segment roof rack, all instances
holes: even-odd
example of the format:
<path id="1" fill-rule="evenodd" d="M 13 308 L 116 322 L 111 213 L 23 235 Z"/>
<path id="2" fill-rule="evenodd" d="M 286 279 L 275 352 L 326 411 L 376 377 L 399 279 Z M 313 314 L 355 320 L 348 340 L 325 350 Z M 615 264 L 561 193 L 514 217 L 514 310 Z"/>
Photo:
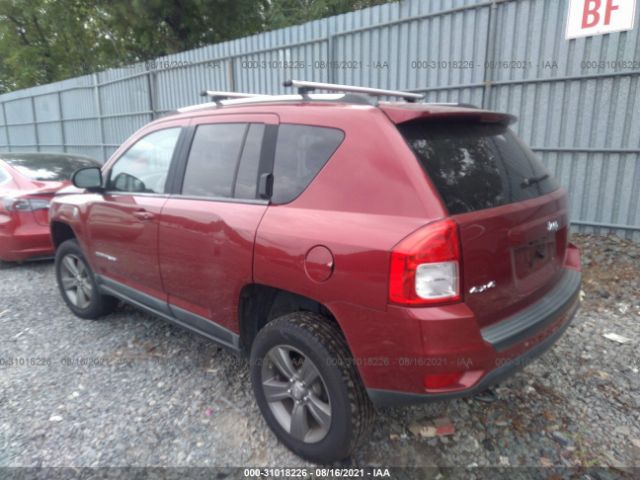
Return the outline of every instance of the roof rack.
<path id="1" fill-rule="evenodd" d="M 305 101 L 317 100 L 322 101 L 331 101 L 358 104 L 378 105 L 376 101 L 366 96 L 378 97 L 383 96 L 400 97 L 408 102 L 413 103 L 424 98 L 422 94 L 411 92 L 346 85 L 296 80 L 288 80 L 283 83 L 284 86 L 297 88 L 297 94 L 281 95 L 256 94 L 252 93 L 206 90 L 201 92 L 201 96 L 210 98 L 219 107 L 229 105 L 251 104 L 255 102 L 292 101 L 299 101 L 300 97 Z M 178 108 L 175 113 L 181 113 L 210 108 L 211 103 L 204 103 Z M 427 102 L 428 105 L 456 106 L 470 108 L 480 108 L 475 105 L 465 103 Z M 338 93 L 311 94 L 315 89 L 325 90 Z"/>
<path id="2" fill-rule="evenodd" d="M 209 90 L 200 92 L 202 97 L 209 97 L 214 102 L 219 105 L 221 105 L 221 101 L 227 99 L 237 99 L 246 98 L 261 97 L 265 95 L 237 92 L 215 91 Z"/>
<path id="3" fill-rule="evenodd" d="M 215 104 L 209 103 L 204 103 L 186 106 L 178 108 L 173 113 L 182 113 L 226 106 L 273 102 L 293 102 L 318 100 L 371 105 L 371 101 L 365 96 L 353 94 L 337 94 L 333 93 L 327 94 L 317 94 L 307 95 L 301 98 L 299 94 L 281 95 L 258 95 L 237 93 L 238 96 L 232 96 L 234 92 L 210 92 L 217 94 L 211 96 L 214 100 Z M 247 95 L 246 97 L 238 95 Z"/>
<path id="4" fill-rule="evenodd" d="M 297 88 L 300 95 L 306 97 L 308 93 L 317 89 L 332 91 L 338 91 L 352 93 L 360 93 L 373 96 L 385 96 L 398 97 L 402 98 L 408 102 L 415 102 L 423 98 L 423 94 L 393 90 L 389 90 L 365 87 L 326 83 L 295 80 L 286 80 L 282 86 Z"/>

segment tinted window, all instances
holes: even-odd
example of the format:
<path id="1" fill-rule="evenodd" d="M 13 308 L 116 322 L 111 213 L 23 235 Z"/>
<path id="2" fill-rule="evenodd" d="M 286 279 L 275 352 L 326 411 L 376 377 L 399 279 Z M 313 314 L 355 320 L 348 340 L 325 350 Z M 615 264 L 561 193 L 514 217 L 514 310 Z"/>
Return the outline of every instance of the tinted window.
<path id="1" fill-rule="evenodd" d="M 549 193 L 557 189 L 558 185 L 534 154 L 504 125 L 461 122 L 413 122 L 398 126 L 439 192 L 450 214 L 470 212 L 524 200 Z"/>
<path id="2" fill-rule="evenodd" d="M 182 189 L 183 195 L 218 197 L 231 197 L 236 170 L 242 147 L 248 128 L 248 124 L 215 124 L 198 126 L 196 130 L 190 151 Z"/>
<path id="3" fill-rule="evenodd" d="M 274 203 L 286 203 L 297 197 L 309 184 L 337 149 L 344 137 L 343 131 L 337 129 L 299 125 L 290 125 L 284 124 L 279 127 L 275 156 L 274 171 L 274 189 L 272 199 Z"/>
<path id="4" fill-rule="evenodd" d="M 122 155 L 113 166 L 109 176 L 108 189 L 114 191 L 142 193 L 164 193 L 167 177 L 173 154 L 180 132 L 180 128 L 171 128 L 151 133 L 139 140 Z"/>
<path id="5" fill-rule="evenodd" d="M 74 171 L 80 168 L 101 165 L 96 161 L 89 158 L 50 154 L 11 154 L 3 157 L 3 160 L 12 167 L 28 178 L 39 181 L 62 181 L 69 180 Z"/>
<path id="6" fill-rule="evenodd" d="M 251 124 L 247 134 L 238 170 L 234 194 L 234 198 L 251 199 L 256 199 L 258 173 L 261 150 L 265 128 L 265 124 Z"/>

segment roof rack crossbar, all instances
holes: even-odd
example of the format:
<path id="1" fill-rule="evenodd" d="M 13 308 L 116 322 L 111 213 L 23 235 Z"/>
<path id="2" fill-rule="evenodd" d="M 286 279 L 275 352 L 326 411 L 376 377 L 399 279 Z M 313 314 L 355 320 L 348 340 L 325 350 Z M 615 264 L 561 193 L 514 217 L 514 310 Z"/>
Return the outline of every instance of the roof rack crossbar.
<path id="1" fill-rule="evenodd" d="M 304 97 L 310 92 L 316 89 L 355 93 L 360 93 L 373 96 L 385 96 L 398 97 L 402 98 L 408 102 L 415 102 L 425 97 L 421 94 L 394 90 L 389 90 L 365 87 L 326 83 L 295 80 L 286 80 L 282 86 L 297 88 L 300 95 Z"/>
<path id="2" fill-rule="evenodd" d="M 221 105 L 221 101 L 227 99 L 234 99 L 247 98 L 260 97 L 265 95 L 238 92 L 218 91 L 207 90 L 201 92 L 201 97 L 209 97 L 214 102 L 219 105 Z"/>

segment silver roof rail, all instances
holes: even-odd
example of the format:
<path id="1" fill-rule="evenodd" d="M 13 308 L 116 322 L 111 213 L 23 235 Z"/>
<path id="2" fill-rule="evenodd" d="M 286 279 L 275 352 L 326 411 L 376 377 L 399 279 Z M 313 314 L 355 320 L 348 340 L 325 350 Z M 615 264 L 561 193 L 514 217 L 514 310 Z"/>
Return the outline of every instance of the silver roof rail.
<path id="1" fill-rule="evenodd" d="M 299 94 L 281 95 L 254 95 L 247 97 L 230 98 L 226 99 L 227 92 L 219 92 L 225 94 L 217 97 L 218 99 L 214 105 L 210 102 L 181 107 L 172 113 L 182 113 L 208 109 L 225 106 L 244 105 L 259 103 L 278 102 L 299 102 L 301 98 Z M 356 95 L 351 95 L 339 93 L 333 93 L 329 94 L 308 94 L 303 100 L 309 100 L 358 103 L 363 104 L 370 104 L 369 100 L 365 97 Z"/>
<path id="2" fill-rule="evenodd" d="M 365 87 L 326 83 L 295 80 L 287 80 L 282 84 L 286 87 L 293 87 L 298 89 L 298 93 L 304 97 L 310 92 L 318 89 L 332 91 L 336 91 L 354 93 L 360 93 L 373 96 L 385 96 L 398 97 L 402 98 L 408 102 L 415 102 L 422 99 L 424 96 L 420 94 L 395 90 L 389 90 Z"/>
<path id="3" fill-rule="evenodd" d="M 231 99 L 251 98 L 256 97 L 261 97 L 265 95 L 248 93 L 237 92 L 217 91 L 207 90 L 201 92 L 201 97 L 209 97 L 214 102 L 219 105 L 222 100 Z"/>

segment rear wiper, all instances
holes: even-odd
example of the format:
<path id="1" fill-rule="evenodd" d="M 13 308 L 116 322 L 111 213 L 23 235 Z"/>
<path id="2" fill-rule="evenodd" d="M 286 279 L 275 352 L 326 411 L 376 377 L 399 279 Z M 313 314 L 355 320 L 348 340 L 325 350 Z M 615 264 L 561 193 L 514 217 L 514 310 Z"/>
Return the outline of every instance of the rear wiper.
<path id="1" fill-rule="evenodd" d="M 522 188 L 526 188 L 532 185 L 536 184 L 545 180 L 549 177 L 549 174 L 544 174 L 538 177 L 530 177 L 524 178 L 523 183 L 522 181 L 521 185 Z"/>

